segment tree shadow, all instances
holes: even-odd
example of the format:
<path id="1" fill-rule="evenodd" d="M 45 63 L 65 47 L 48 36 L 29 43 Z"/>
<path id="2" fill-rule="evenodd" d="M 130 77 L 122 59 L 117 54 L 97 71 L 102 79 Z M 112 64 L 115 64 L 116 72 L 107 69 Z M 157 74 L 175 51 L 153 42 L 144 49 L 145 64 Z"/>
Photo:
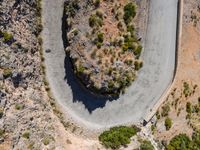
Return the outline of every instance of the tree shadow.
<path id="1" fill-rule="evenodd" d="M 103 108 L 105 105 L 107 101 L 111 101 L 116 100 L 120 97 L 116 96 L 116 97 L 105 96 L 101 96 L 93 94 L 93 93 L 82 84 L 76 76 L 73 71 L 73 66 L 70 58 L 70 54 L 68 53 L 67 52 L 65 58 L 64 62 L 65 72 L 65 77 L 64 79 L 71 88 L 73 96 L 73 101 L 74 103 L 79 102 L 81 102 L 90 113 L 96 109 L 99 108 Z M 64 48 L 66 49 L 69 45 L 67 37 L 67 33 L 66 26 L 67 28 L 66 18 L 67 18 L 64 11 L 63 10 L 62 27 L 62 37 Z"/>

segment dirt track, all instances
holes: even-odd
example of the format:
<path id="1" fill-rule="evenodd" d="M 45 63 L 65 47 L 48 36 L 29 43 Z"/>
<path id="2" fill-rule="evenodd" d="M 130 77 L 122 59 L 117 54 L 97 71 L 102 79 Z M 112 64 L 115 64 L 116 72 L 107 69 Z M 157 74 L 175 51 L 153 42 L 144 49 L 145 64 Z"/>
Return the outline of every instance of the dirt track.
<path id="1" fill-rule="evenodd" d="M 43 37 L 44 44 L 43 45 L 44 51 L 49 48 L 52 52 L 44 54 L 47 73 L 47 77 L 49 81 L 51 89 L 56 100 L 63 108 L 68 116 L 72 117 L 77 122 L 89 128 L 96 129 L 103 128 L 126 123 L 139 123 L 142 119 L 159 99 L 171 82 L 173 76 L 175 65 L 176 26 L 177 18 L 177 0 L 169 0 L 165 1 L 161 0 L 150 0 L 149 18 L 146 41 L 144 51 L 142 56 L 144 61 L 144 66 L 138 75 L 138 78 L 128 90 L 125 95 L 120 96 L 118 100 L 107 101 L 103 98 L 98 98 L 84 90 L 79 85 L 71 72 L 69 63 L 68 62 L 68 58 L 65 58 L 65 54 L 62 39 L 62 26 L 63 0 L 43 0 L 43 22 L 44 26 Z"/>

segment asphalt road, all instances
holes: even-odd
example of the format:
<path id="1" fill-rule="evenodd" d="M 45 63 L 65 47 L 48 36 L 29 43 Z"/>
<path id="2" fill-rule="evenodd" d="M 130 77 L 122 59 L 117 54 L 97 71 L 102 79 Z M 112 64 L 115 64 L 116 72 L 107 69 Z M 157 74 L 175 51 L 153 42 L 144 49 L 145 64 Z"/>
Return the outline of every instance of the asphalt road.
<path id="1" fill-rule="evenodd" d="M 56 100 L 62 107 L 65 113 L 76 122 L 91 129 L 101 129 L 116 125 L 131 123 L 139 123 L 148 113 L 171 83 L 175 67 L 175 57 L 176 35 L 177 11 L 177 0 L 150 0 L 149 17 L 145 46 L 142 56 L 144 61 L 144 65 L 138 75 L 137 79 L 127 91 L 126 94 L 120 96 L 119 98 L 106 101 L 106 98 L 100 98 L 91 94 L 86 90 L 82 88 L 73 75 L 70 68 L 70 64 L 67 57 L 65 57 L 62 35 L 63 0 L 43 0 L 43 13 L 42 11 L 43 18 L 44 30 L 42 34 L 43 38 L 43 44 L 47 78 L 49 81 L 52 92 Z M 51 49 L 51 53 L 45 53 L 45 49 Z"/>

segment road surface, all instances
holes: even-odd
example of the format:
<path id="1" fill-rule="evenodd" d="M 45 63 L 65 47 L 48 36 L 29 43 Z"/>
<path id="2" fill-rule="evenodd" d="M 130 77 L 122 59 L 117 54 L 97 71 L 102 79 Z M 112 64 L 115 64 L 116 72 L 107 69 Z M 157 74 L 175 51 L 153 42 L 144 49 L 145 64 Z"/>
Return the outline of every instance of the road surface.
<path id="1" fill-rule="evenodd" d="M 177 14 L 177 6 L 178 0 L 150 0 L 149 17 L 144 50 L 142 56 L 144 62 L 144 66 L 139 72 L 138 77 L 125 94 L 116 99 L 108 101 L 104 98 L 95 97 L 81 87 L 72 73 L 68 59 L 65 55 L 62 37 L 63 0 L 43 0 L 43 13 L 42 11 L 44 29 L 42 35 L 47 78 L 49 82 L 53 94 L 56 100 L 62 107 L 67 116 L 71 118 L 77 123 L 90 129 L 101 129 L 117 125 L 132 123 L 138 123 L 143 119 L 165 91 L 172 81 L 175 67 L 176 36 Z M 45 53 L 45 49 L 51 49 L 51 53 Z"/>

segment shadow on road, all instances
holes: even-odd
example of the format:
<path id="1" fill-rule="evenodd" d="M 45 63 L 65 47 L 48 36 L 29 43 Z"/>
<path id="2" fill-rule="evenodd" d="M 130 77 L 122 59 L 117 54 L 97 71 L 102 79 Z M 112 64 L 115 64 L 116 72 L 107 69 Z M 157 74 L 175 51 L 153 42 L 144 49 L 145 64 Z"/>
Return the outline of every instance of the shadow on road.
<path id="1" fill-rule="evenodd" d="M 80 83 L 79 80 L 74 73 L 73 70 L 72 61 L 71 63 L 69 53 L 66 53 L 66 56 L 64 61 L 65 71 L 65 80 L 67 83 L 71 88 L 73 96 L 73 102 L 79 102 L 83 103 L 86 109 L 91 113 L 96 109 L 99 108 L 103 108 L 105 105 L 107 101 L 111 101 L 116 100 L 119 98 L 117 97 L 108 97 L 98 96 L 93 94 Z M 67 32 L 66 27 L 67 29 L 66 18 L 65 14 L 63 11 L 62 26 L 62 37 L 64 48 L 66 49 L 67 45 L 68 47 L 69 45 L 67 38 Z"/>

